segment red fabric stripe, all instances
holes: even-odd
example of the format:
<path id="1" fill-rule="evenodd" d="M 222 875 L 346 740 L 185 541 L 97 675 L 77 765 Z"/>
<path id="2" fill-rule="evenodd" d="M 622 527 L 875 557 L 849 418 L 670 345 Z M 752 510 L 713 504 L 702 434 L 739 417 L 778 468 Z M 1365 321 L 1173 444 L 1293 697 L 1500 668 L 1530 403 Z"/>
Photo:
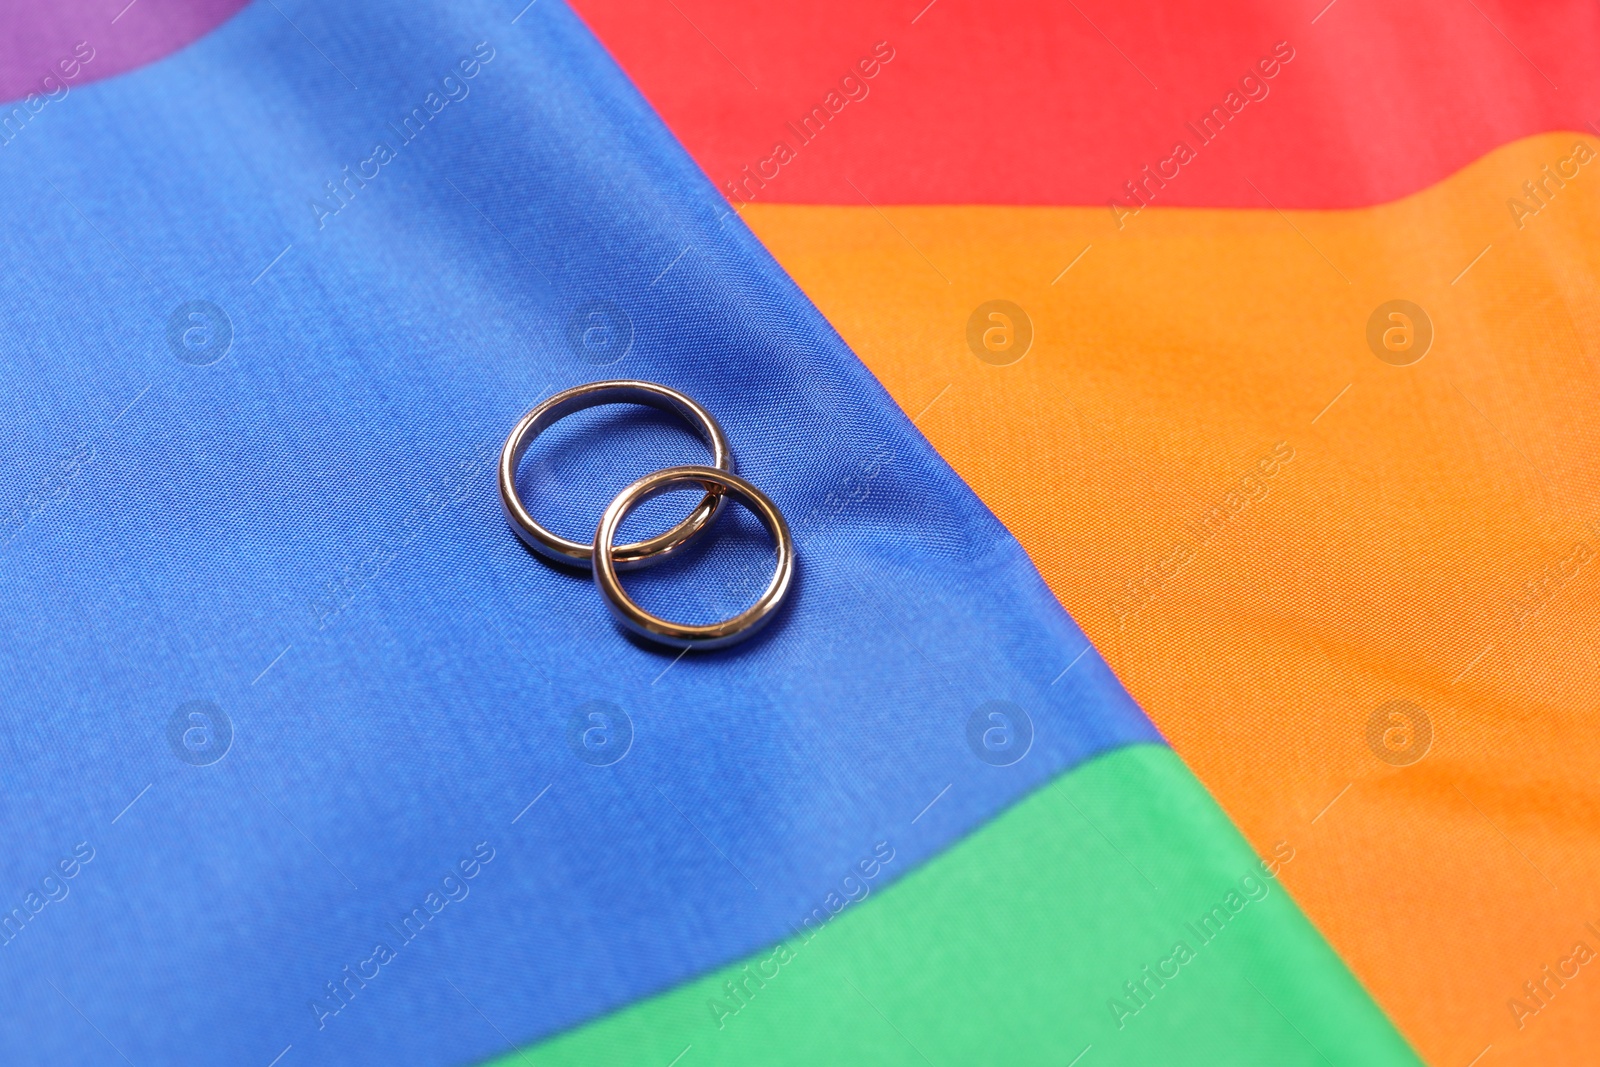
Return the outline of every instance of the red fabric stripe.
<path id="1" fill-rule="evenodd" d="M 1600 38 L 1600 8 L 1587 0 L 1515 5 L 1503 0 L 1334 1 L 1182 0 L 1157 5 L 1098 0 L 998 5 L 962 0 L 829 0 L 801 5 L 751 5 L 733 0 L 679 0 L 641 5 L 620 0 L 575 0 L 576 6 L 719 187 L 762 165 L 777 177 L 746 189 L 760 202 L 1104 205 L 1185 141 L 1197 156 L 1162 187 L 1144 180 L 1158 205 L 1341 208 L 1388 201 L 1430 186 L 1499 146 L 1531 134 L 1600 122 L 1600 68 L 1591 44 Z M 865 84 L 868 96 L 845 105 L 816 140 L 804 144 L 789 125 L 816 105 L 882 40 L 896 57 Z M 1295 55 L 1209 144 L 1186 125 L 1219 105 L 1281 40 Z M 788 164 L 773 159 L 779 141 L 795 152 Z"/>

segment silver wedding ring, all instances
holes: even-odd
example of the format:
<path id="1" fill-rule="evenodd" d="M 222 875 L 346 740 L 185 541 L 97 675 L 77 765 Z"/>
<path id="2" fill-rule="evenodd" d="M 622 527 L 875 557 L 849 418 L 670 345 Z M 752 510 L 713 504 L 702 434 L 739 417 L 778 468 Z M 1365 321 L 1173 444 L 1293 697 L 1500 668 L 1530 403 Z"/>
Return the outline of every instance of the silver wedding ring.
<path id="1" fill-rule="evenodd" d="M 785 520 L 777 506 L 751 483 L 726 471 L 704 466 L 671 467 L 645 476 L 624 489 L 606 509 L 600 521 L 593 546 L 592 564 L 595 581 L 617 620 L 636 634 L 674 647 L 704 649 L 722 647 L 750 637 L 770 621 L 791 587 L 794 570 L 794 545 Z M 776 542 L 776 570 L 767 587 L 750 607 L 732 618 L 714 624 L 698 625 L 671 622 L 645 611 L 631 599 L 621 585 L 613 558 L 612 544 L 620 524 L 634 506 L 664 492 L 689 483 L 698 483 L 712 496 L 732 495 L 752 511 Z"/>
<path id="2" fill-rule="evenodd" d="M 556 563 L 588 566 L 593 545 L 563 538 L 538 523 L 527 510 L 516 488 L 516 471 L 529 446 L 544 430 L 566 416 L 588 408 L 615 403 L 638 403 L 684 418 L 712 450 L 712 467 L 732 471 L 732 458 L 726 436 L 712 415 L 690 398 L 668 387 L 644 381 L 616 380 L 583 384 L 553 395 L 524 416 L 512 430 L 503 447 L 499 464 L 498 483 L 502 505 L 514 531 L 528 546 Z M 614 549 L 618 570 L 636 569 L 660 561 L 710 524 L 722 507 L 721 495 L 708 493 L 682 522 L 657 537 Z"/>
<path id="3" fill-rule="evenodd" d="M 514 532 L 530 547 L 555 563 L 588 565 L 608 606 L 621 625 L 648 639 L 674 647 L 702 649 L 724 647 L 752 636 L 772 619 L 793 585 L 795 551 L 792 536 L 780 509 L 754 485 L 734 474 L 731 451 L 722 429 L 711 414 L 686 395 L 659 384 L 633 380 L 594 382 L 553 395 L 523 417 L 511 431 L 500 454 L 498 482 L 502 504 Z M 685 418 L 712 450 L 711 466 L 675 466 L 645 476 L 622 490 L 603 512 L 592 543 L 584 544 L 563 538 L 542 526 L 527 511 L 516 488 L 517 467 L 533 441 L 552 424 L 575 411 L 610 403 L 641 403 Z M 639 607 L 622 588 L 618 573 L 659 562 L 711 526 L 730 496 L 752 511 L 776 541 L 776 570 L 765 590 L 750 607 L 730 619 L 710 624 L 685 624 L 663 619 Z M 613 544 L 622 521 L 633 508 L 658 495 L 692 483 L 701 486 L 706 493 L 686 519 L 659 536 L 621 547 Z"/>

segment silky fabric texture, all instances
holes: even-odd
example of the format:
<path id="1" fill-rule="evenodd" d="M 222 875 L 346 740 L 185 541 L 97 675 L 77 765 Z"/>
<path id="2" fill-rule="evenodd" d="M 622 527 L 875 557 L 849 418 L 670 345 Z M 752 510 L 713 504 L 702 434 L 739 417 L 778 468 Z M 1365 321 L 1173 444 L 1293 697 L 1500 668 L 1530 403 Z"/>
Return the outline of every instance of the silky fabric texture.
<path id="1" fill-rule="evenodd" d="M 1237 207 L 1262 210 L 1367 206 L 1415 193 L 1517 138 L 1600 123 L 1600 71 L 1591 44 L 1600 34 L 1600 10 L 1586 0 L 1380 3 L 1375 0 L 1176 0 L 1152 5 L 1096 0 L 986 4 L 944 0 L 820 0 L 752 9 L 736 0 L 638 4 L 623 0 L 577 0 L 576 8 L 730 202 L 854 205 L 925 204 Z"/>
<path id="2" fill-rule="evenodd" d="M 1259 849 L 1286 838 L 1303 848 L 1283 882 L 1359 978 L 1431 1063 L 1466 1063 L 1490 1044 L 1502 1063 L 1581 1063 L 1600 1022 L 1600 990 L 1580 980 L 1532 997 L 1542 977 L 1600 929 L 1599 750 L 1591 724 L 1600 674 L 1589 651 L 1600 637 L 1600 585 L 1595 582 L 1593 354 L 1600 331 L 1600 260 L 1590 236 L 1600 224 L 1600 189 L 1587 167 L 1519 231 L 1503 203 L 1505 191 L 1600 139 L 1566 131 L 1519 140 L 1413 198 L 1365 210 L 1285 213 L 1153 209 L 1110 240 L 1101 208 L 886 207 L 881 210 L 938 262 L 962 264 L 954 286 L 917 273 L 902 240 L 872 209 L 752 204 L 744 216 L 910 413 L 943 394 L 917 424 L 1005 522 L 1170 742 Z M 959 330 L 972 307 L 996 292 L 1010 293 L 1035 324 L 1033 349 L 1017 364 L 997 369 L 974 359 Z M 1397 367 L 1373 354 L 1364 329 L 1375 308 L 1400 295 L 1422 308 L 1434 336 L 1423 357 Z M 1060 248 L 1095 246 L 1057 286 Z M 1351 275 L 1348 286 L 1315 248 Z"/>
<path id="3" fill-rule="evenodd" d="M 551 0 L 518 14 L 497 4 L 256 5 L 166 61 L 71 92 L 0 153 L 7 227 L 0 362 L 2 755 L 0 893 L 23 916 L 2 940 L 0 1058 L 11 1063 L 468 1063 L 575 1024 L 766 945 L 883 840 L 906 872 L 1051 777 L 1108 748 L 1158 738 L 1006 532 L 935 453 L 725 205 L 573 15 Z M 620 635 L 586 577 L 547 566 L 519 544 L 499 511 L 492 466 L 504 433 L 540 396 L 578 382 L 623 375 L 658 380 L 693 395 L 723 421 L 745 474 L 789 515 L 799 551 L 799 582 L 785 614 L 749 646 L 683 659 Z M 704 451 L 652 416 L 598 411 L 562 430 L 524 472 L 557 529 L 578 530 L 630 476 Z M 767 548 L 729 516 L 727 542 L 678 565 L 681 585 L 644 577 L 654 608 L 692 613 L 751 579 Z M 1032 721 L 1025 757 L 997 767 L 968 742 L 972 715 L 996 700 Z M 570 500 L 546 492 L 545 476 L 575 479 Z"/>
<path id="4" fill-rule="evenodd" d="M 825 901 L 796 929 L 756 955 L 494 1063 L 492 1067 L 595 1067 L 689 1059 L 713 1067 L 760 1063 L 783 1067 L 862 1061 L 880 1065 L 977 1064 L 986 1067 L 1059 1067 L 1075 1059 L 1114 1064 L 1344 1065 L 1416 1067 L 1416 1056 L 1280 886 L 1302 854 L 1286 839 L 1253 853 L 1175 754 L 1164 746 L 1126 746 L 1065 773 L 887 889 L 850 902 L 833 914 Z"/>
<path id="5" fill-rule="evenodd" d="M 91 0 L 56 0 L 48 5 L 10 2 L 3 5 L 6 33 L 0 40 L 0 101 L 29 102 L 23 106 L 34 116 L 67 97 L 78 87 L 160 59 L 212 30 L 245 6 L 245 0 L 179 0 L 158 5 L 125 0 L 109 5 Z M 32 118 L 14 121 L 0 128 L 0 142 L 9 142 Z"/>
<path id="6" fill-rule="evenodd" d="M 1594 379 L 1600 332 L 1594 235 L 1600 210 L 1600 79 L 1593 3 L 1478 1 L 1116 4 L 841 3 L 752 14 L 728 0 L 639 9 L 606 0 L 576 5 L 720 189 L 945 457 L 1013 532 L 1141 705 L 1258 850 L 1286 838 L 1302 849 L 1282 878 L 1309 917 L 1429 1063 L 1586 1064 L 1600 1040 L 1600 984 L 1574 975 L 1600 935 L 1600 747 L 1595 740 L 1597 620 Z M 976 308 L 1004 298 L 1029 316 L 1032 347 L 1006 367 L 984 360 L 969 330 Z M 1421 311 L 1391 320 L 1396 299 Z"/>

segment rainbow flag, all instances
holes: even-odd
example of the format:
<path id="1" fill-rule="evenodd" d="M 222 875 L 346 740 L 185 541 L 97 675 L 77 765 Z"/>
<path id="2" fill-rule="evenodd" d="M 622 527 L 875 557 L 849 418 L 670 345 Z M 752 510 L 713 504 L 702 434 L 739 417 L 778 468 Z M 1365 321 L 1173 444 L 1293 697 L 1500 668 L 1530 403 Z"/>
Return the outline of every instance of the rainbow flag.
<path id="1" fill-rule="evenodd" d="M 1600 1039 L 1600 782 L 1595 378 L 1600 351 L 1599 11 L 1575 0 L 1201 5 L 863 3 L 754 8 L 721 0 L 472 0 L 326 7 L 299 0 L 78 0 L 8 7 L 0 61 L 5 462 L 0 465 L 0 828 L 0 1061 L 19 1064 L 554 1065 L 1583 1065 Z M 583 574 L 544 564 L 511 534 L 494 488 L 501 441 L 520 415 L 557 390 L 609 377 L 660 381 L 702 402 L 726 428 L 740 471 L 783 508 L 798 546 L 798 583 L 780 618 L 746 645 L 684 656 L 623 635 Z M 552 428 L 522 466 L 523 494 L 554 530 L 582 540 L 619 488 L 660 467 L 705 461 L 699 439 L 656 411 L 604 407 Z M 627 578 L 648 610 L 702 622 L 738 611 L 767 581 L 771 545 L 749 515 L 726 515 L 709 550 Z M 671 496 L 628 527 L 671 523 Z"/>

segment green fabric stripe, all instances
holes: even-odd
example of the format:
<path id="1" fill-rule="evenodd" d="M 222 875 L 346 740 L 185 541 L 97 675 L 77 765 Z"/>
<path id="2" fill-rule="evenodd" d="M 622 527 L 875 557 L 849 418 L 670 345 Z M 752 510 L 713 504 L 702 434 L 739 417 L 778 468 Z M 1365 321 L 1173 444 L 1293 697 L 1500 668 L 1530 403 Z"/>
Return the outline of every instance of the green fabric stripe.
<path id="1" fill-rule="evenodd" d="M 1067 773 L 891 887 L 847 908 L 808 940 L 797 935 L 749 960 L 750 974 L 766 973 L 762 986 L 739 965 L 703 977 L 498 1062 L 494 1067 L 780 1065 L 1050 1065 L 1354 1065 L 1417 1064 L 1415 1055 L 1173 752 L 1161 746 L 1137 746 L 1110 753 Z M 1193 953 L 1174 975 L 1138 1005 L 1123 987 L 1169 958 L 1181 940 Z M 1221 906 L 1226 921 L 1208 943 L 1194 927 L 1213 906 Z M 730 980 L 751 990 L 736 1013 L 723 985 Z M 1126 1007 L 1119 1024 L 1112 997 Z M 1292 841 L 1277 852 L 1292 857 Z"/>

